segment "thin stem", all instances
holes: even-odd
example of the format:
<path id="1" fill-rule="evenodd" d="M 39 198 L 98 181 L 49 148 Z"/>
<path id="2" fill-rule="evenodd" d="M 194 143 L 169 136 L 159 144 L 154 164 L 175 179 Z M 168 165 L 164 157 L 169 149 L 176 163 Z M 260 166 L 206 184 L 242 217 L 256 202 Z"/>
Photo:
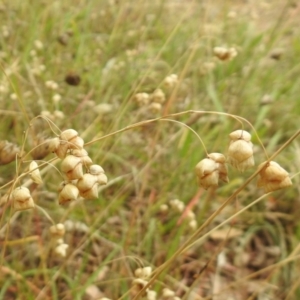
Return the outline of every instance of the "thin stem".
<path id="1" fill-rule="evenodd" d="M 46 121 L 48 124 L 52 132 L 57 136 L 59 136 L 61 132 L 61 131 L 57 125 L 51 120 L 45 116 L 41 115 L 39 115 L 35 117 L 31 120 L 31 122 L 35 120 L 35 119 L 39 119 L 40 118 Z M 56 133 L 52 127 L 53 125 L 59 132 L 60 133 Z"/>
<path id="2" fill-rule="evenodd" d="M 36 208 L 41 211 L 50 222 L 54 225 L 56 224 L 49 214 L 41 207 L 37 205 L 35 205 Z"/>
<path id="3" fill-rule="evenodd" d="M 156 279 L 175 259 L 193 244 L 194 244 L 197 237 L 203 229 L 209 225 L 214 219 L 228 204 L 232 202 L 235 198 L 259 173 L 264 166 L 263 165 L 258 169 L 245 181 L 243 185 L 238 188 L 215 212 L 190 236 L 187 240 L 164 264 L 159 267 L 153 272 L 153 276 L 148 283 L 133 299 L 134 300 L 138 299 L 139 297 Z M 295 139 L 300 135 L 300 129 L 270 157 L 266 162 L 267 163 L 273 159 Z"/>
<path id="4" fill-rule="evenodd" d="M 187 128 L 194 133 L 199 140 L 202 145 L 202 148 L 203 146 L 205 153 L 206 151 L 206 155 L 208 155 L 208 152 L 203 141 L 199 135 L 198 135 L 196 131 L 191 128 L 191 127 L 186 124 L 179 121 L 174 120 L 165 118 L 158 121 L 167 121 L 180 124 L 181 125 Z"/>

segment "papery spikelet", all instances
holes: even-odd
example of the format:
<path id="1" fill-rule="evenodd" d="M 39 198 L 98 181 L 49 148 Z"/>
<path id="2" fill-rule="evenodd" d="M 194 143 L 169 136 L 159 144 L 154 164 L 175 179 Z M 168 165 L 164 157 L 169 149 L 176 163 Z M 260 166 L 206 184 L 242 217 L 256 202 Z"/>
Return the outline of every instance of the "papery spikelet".
<path id="1" fill-rule="evenodd" d="M 81 196 L 86 199 L 94 199 L 98 198 L 98 189 L 97 176 L 99 175 L 94 175 L 87 173 L 85 174 L 84 174 L 82 178 L 78 180 L 77 185 L 78 188 L 80 192 L 80 196 Z"/>
<path id="2" fill-rule="evenodd" d="M 229 182 L 228 173 L 227 167 L 225 163 L 226 161 L 226 159 L 224 155 L 220 153 L 211 153 L 207 156 L 211 159 L 215 161 L 218 165 L 219 179 L 227 183 Z"/>
<path id="3" fill-rule="evenodd" d="M 92 159 L 88 156 L 88 152 L 84 149 L 75 149 L 72 151 L 72 155 L 73 155 L 80 158 L 83 165 L 85 166 L 89 166 L 93 164 Z"/>
<path id="4" fill-rule="evenodd" d="M 77 187 L 74 185 L 70 183 L 64 184 L 66 183 L 62 183 L 61 187 L 59 189 L 60 193 L 59 194 L 59 204 L 64 204 L 68 202 L 73 201 L 77 199 L 79 195 L 79 191 Z"/>
<path id="5" fill-rule="evenodd" d="M 67 251 L 67 250 L 69 246 L 68 244 L 64 243 L 62 239 L 60 239 L 59 241 L 58 239 L 57 245 L 54 250 L 54 253 L 59 256 L 64 257 L 66 257 Z"/>
<path id="6" fill-rule="evenodd" d="M 236 49 L 232 47 L 233 48 L 218 47 L 214 47 L 213 52 L 216 57 L 217 57 L 221 60 L 225 61 L 226 60 L 230 60 L 236 56 L 237 56 L 238 53 Z"/>
<path id="7" fill-rule="evenodd" d="M 66 143 L 68 144 L 68 148 L 71 149 L 82 149 L 84 144 L 84 142 L 82 138 L 80 138 L 77 131 L 73 129 L 67 129 L 60 134 L 60 140 L 62 145 Z"/>
<path id="8" fill-rule="evenodd" d="M 166 98 L 164 92 L 160 89 L 156 89 L 151 96 L 151 100 L 156 103 L 160 103 L 161 104 L 165 102 Z"/>
<path id="9" fill-rule="evenodd" d="M 148 279 L 151 275 L 152 271 L 152 269 L 149 265 L 148 267 L 138 268 L 136 269 L 134 273 L 135 277 L 144 279 Z"/>
<path id="10" fill-rule="evenodd" d="M 49 230 L 50 232 L 52 237 L 57 238 L 62 238 L 64 236 L 65 232 L 65 228 L 64 224 L 60 223 L 59 223 L 57 224 L 56 224 L 50 227 Z"/>
<path id="11" fill-rule="evenodd" d="M 18 187 L 13 191 L 12 196 L 14 202 L 13 206 L 16 211 L 19 210 L 25 210 L 30 209 L 35 207 L 35 205 L 30 193 L 29 189 L 25 187 Z"/>
<path id="12" fill-rule="evenodd" d="M 94 184 L 92 188 L 84 192 L 80 192 L 80 196 L 84 198 L 85 199 L 97 199 L 98 197 L 98 183 L 97 183 L 95 184 Z"/>
<path id="13" fill-rule="evenodd" d="M 60 143 L 58 138 L 54 138 L 48 139 L 40 138 L 35 142 L 35 146 L 31 153 L 32 158 L 35 160 L 40 160 L 44 158 L 49 154 L 55 152 L 57 148 L 58 148 Z"/>
<path id="14" fill-rule="evenodd" d="M 98 175 L 103 174 L 105 173 L 103 168 L 99 165 L 93 164 L 95 165 L 91 165 L 89 169 L 89 173 L 93 175 Z"/>
<path id="15" fill-rule="evenodd" d="M 233 132 L 229 135 L 231 140 L 230 141 L 227 158 L 228 159 L 228 163 L 232 165 L 234 167 L 243 172 L 244 170 L 253 166 L 254 166 L 253 147 L 253 145 L 250 140 L 251 139 L 251 135 L 247 132 L 243 130 L 238 130 Z"/>
<path id="16" fill-rule="evenodd" d="M 208 158 L 206 158 L 202 160 L 196 165 L 195 170 L 198 180 L 199 186 L 201 186 L 205 189 L 207 189 L 210 187 L 216 187 L 218 186 L 219 174 L 218 170 L 219 166 L 219 164 L 214 161 L 215 160 Z"/>
<path id="17" fill-rule="evenodd" d="M 62 172 L 65 173 L 65 174 L 69 180 L 72 180 L 79 179 L 83 176 L 83 172 L 81 158 L 77 157 L 73 155 L 67 155 L 62 162 L 61 167 Z"/>
<path id="18" fill-rule="evenodd" d="M 20 156 L 21 155 L 20 151 L 21 152 L 20 148 L 16 145 L 7 141 L 1 141 L 0 144 L 0 165 L 3 165 L 8 164 L 16 159 L 17 154 L 18 155 Z"/>
<path id="19" fill-rule="evenodd" d="M 259 165 L 257 169 L 261 169 L 259 173 L 259 178 L 257 184 L 258 187 L 263 187 L 266 193 L 287 187 L 291 186 L 292 182 L 287 171 L 282 168 L 279 164 L 273 161 L 269 161 L 271 162 L 265 162 Z"/>
<path id="20" fill-rule="evenodd" d="M 108 181 L 108 180 L 107 176 L 103 173 L 98 175 L 97 176 L 97 183 L 101 185 L 106 185 Z"/>
<path id="21" fill-rule="evenodd" d="M 42 178 L 41 177 L 40 172 L 38 168 L 38 164 L 34 161 L 33 160 L 30 164 L 29 168 L 30 174 L 31 179 L 37 184 L 42 184 L 43 182 Z"/>

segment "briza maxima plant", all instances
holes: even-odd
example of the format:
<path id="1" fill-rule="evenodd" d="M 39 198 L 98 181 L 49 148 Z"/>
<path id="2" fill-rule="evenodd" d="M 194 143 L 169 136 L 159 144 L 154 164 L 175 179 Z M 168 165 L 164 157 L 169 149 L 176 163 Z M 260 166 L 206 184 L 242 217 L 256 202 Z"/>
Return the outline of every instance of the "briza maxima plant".
<path id="1" fill-rule="evenodd" d="M 178 124 L 188 129 L 198 138 L 207 156 L 202 158 L 195 168 L 198 184 L 205 189 L 217 188 L 221 182 L 225 184 L 229 182 L 228 167 L 231 166 L 241 172 L 248 170 L 254 167 L 253 145 L 251 141 L 251 134 L 244 129 L 245 123 L 254 132 L 263 149 L 266 153 L 265 149 L 252 125 L 244 118 L 224 113 L 205 111 L 185 111 L 136 123 L 86 143 L 75 129 L 62 130 L 55 138 L 46 140 L 57 159 L 61 160 L 60 169 L 55 171 L 59 173 L 62 179 L 57 196 L 59 205 L 67 205 L 78 200 L 97 199 L 100 186 L 108 183 L 107 175 L 101 166 L 94 163 L 87 150 L 89 146 L 102 140 L 121 133 L 150 123 L 163 121 Z M 133 300 L 152 293 L 152 285 L 161 272 L 167 268 L 176 258 L 187 250 L 197 239 L 202 231 L 222 210 L 227 205 L 233 201 L 236 197 L 255 177 L 259 175 L 258 186 L 264 188 L 266 193 L 291 186 L 292 182 L 287 171 L 273 161 L 275 157 L 299 135 L 300 131 L 292 136 L 287 142 L 270 157 L 266 154 L 267 158 L 241 186 L 199 227 L 194 228 L 193 232 L 172 256 L 162 265 L 152 272 L 149 268 L 136 271 L 136 277 L 132 283 L 132 292 Z M 196 131 L 187 125 L 173 118 L 189 113 L 196 114 L 212 114 L 225 116 L 235 119 L 242 128 L 229 133 L 228 150 L 223 152 L 208 152 L 202 138 Z M 39 207 L 32 198 L 30 190 L 23 185 L 20 185 L 21 179 L 31 176 L 32 180 L 36 180 L 41 186 L 44 181 L 37 170 L 41 169 L 44 165 L 51 164 L 51 160 L 44 164 L 30 161 L 29 171 L 19 174 L 11 184 L 8 192 L 11 196 L 14 210 L 26 210 Z M 55 254 L 61 257 L 67 256 L 69 247 L 63 238 L 64 228 L 59 224 L 52 221 L 53 225 L 50 230 L 53 239 L 52 247 Z M 18 160 L 23 161 L 26 156 L 36 149 L 32 149 L 29 153 L 22 155 Z"/>
<path id="2" fill-rule="evenodd" d="M 220 182 L 229 183 L 227 163 L 242 172 L 254 166 L 253 145 L 251 141 L 251 134 L 242 128 L 229 133 L 229 147 L 227 151 L 227 156 L 221 153 L 216 152 L 208 153 L 201 137 L 191 128 L 185 124 L 171 118 L 190 113 L 223 115 L 237 120 L 241 125 L 248 124 L 257 136 L 255 129 L 245 118 L 224 113 L 205 111 L 186 111 L 166 116 L 148 120 L 137 123 L 107 135 L 94 140 L 85 144 L 83 139 L 75 129 L 67 129 L 61 132 L 54 138 L 45 140 L 48 149 L 54 153 L 62 160 L 61 165 L 62 182 L 58 188 L 58 204 L 65 204 L 80 199 L 97 199 L 99 187 L 107 184 L 108 180 L 106 175 L 103 169 L 100 165 L 94 164 L 87 151 L 86 147 L 99 141 L 114 135 L 152 122 L 165 121 L 177 123 L 187 128 L 193 132 L 201 143 L 207 155 L 196 165 L 195 170 L 199 185 L 205 189 L 213 188 L 217 188 Z M 287 172 L 275 162 L 270 160 L 267 155 L 268 160 L 259 166 L 259 172 L 258 187 L 262 187 L 268 192 L 287 187 L 293 184 L 292 183 Z M 16 187 L 12 193 L 15 210 L 22 210 L 34 208 L 35 204 L 28 189 L 24 187 Z M 34 161 L 31 161 L 28 173 L 34 182 L 41 185 L 43 182 L 39 169 L 41 165 Z M 157 89 L 154 94 L 157 98 L 162 99 L 164 95 Z M 2 150 L 8 147 L 12 147 L 10 143 L 5 141 L 0 145 L 3 145 Z M 12 149 L 18 149 L 19 153 L 14 151 L 14 156 L 19 155 L 22 151 L 15 144 Z M 28 153 L 33 153 L 38 156 L 37 149 L 41 146 L 38 145 Z M 48 121 L 51 126 L 55 126 L 49 119 L 42 117 Z M 26 173 L 19 175 L 19 178 L 26 176 Z M 45 148 L 41 147 L 43 154 L 45 153 Z M 264 151 L 264 147 L 260 141 Z M 15 185 L 19 179 L 17 178 Z"/>

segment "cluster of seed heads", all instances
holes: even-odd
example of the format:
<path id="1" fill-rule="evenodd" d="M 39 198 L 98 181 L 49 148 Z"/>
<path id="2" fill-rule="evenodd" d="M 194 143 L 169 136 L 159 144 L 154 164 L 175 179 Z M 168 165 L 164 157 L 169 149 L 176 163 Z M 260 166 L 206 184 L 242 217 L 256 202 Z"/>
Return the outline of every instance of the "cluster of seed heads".
<path id="1" fill-rule="evenodd" d="M 163 104 L 166 100 L 166 96 L 164 91 L 162 89 L 158 88 L 157 88 L 150 94 L 143 92 L 135 94 L 135 95 L 134 99 L 137 104 L 142 107 L 145 107 L 154 113 L 158 113 L 162 111 Z M 171 90 L 175 87 L 178 82 L 178 76 L 175 74 L 171 74 L 164 79 L 163 84 L 166 90 Z"/>
<path id="2" fill-rule="evenodd" d="M 94 164 L 88 153 L 84 148 L 84 140 L 79 136 L 77 131 L 73 129 L 68 129 L 60 133 L 62 134 L 58 137 L 44 141 L 44 147 L 38 147 L 40 151 L 36 151 L 35 155 L 41 157 L 45 156 L 50 152 L 54 152 L 57 156 L 62 159 L 61 168 L 64 177 L 64 181 L 60 185 L 58 191 L 59 192 L 58 199 L 59 204 L 64 204 L 68 202 L 76 200 L 80 196 L 85 199 L 94 199 L 98 198 L 98 186 L 107 184 L 107 177 L 103 169 L 100 165 Z M 22 186 L 14 189 L 12 193 L 13 205 L 15 210 L 23 210 L 33 208 L 35 205 L 28 188 Z M 37 184 L 42 184 L 42 179 L 39 171 L 39 167 L 36 161 L 31 161 L 29 168 L 29 174 L 32 180 Z M 8 142 L 2 142 L 2 151 L 9 151 L 6 149 L 11 149 L 12 154 L 9 161 L 14 157 L 19 149 Z"/>
<path id="3" fill-rule="evenodd" d="M 229 134 L 230 142 L 226 159 L 224 155 L 220 153 L 214 153 L 208 154 L 206 158 L 200 161 L 196 166 L 195 170 L 198 180 L 199 185 L 206 189 L 210 187 L 217 187 L 220 180 L 224 182 L 229 182 L 226 162 L 235 168 L 242 172 L 254 166 L 253 145 L 251 142 L 251 134 L 244 130 L 237 130 Z M 277 163 L 272 161 L 259 164 L 258 171 L 259 169 L 259 179 L 257 183 L 257 187 L 263 187 L 266 193 L 293 185 L 288 173 Z"/>
<path id="4" fill-rule="evenodd" d="M 63 159 L 61 165 L 61 171 L 63 172 L 65 179 L 61 184 L 59 188 L 59 204 L 63 204 L 70 201 L 76 200 L 79 196 L 79 195 L 85 199 L 94 199 L 98 198 L 98 189 L 99 185 L 105 185 L 107 182 L 107 177 L 103 169 L 100 165 L 94 164 L 92 160 L 88 155 L 88 153 L 84 148 L 84 140 L 79 136 L 77 131 L 73 129 L 69 129 L 62 132 L 57 140 L 57 143 L 54 151 L 59 158 Z M 83 171 L 85 167 L 86 172 Z"/>
<path id="5" fill-rule="evenodd" d="M 50 231 L 51 239 L 52 244 L 54 249 L 54 253 L 59 256 L 64 257 L 66 256 L 68 247 L 70 246 L 64 242 L 63 238 L 65 234 L 65 228 L 64 224 L 60 223 L 57 224 L 52 226 L 51 226 L 49 230 Z"/>

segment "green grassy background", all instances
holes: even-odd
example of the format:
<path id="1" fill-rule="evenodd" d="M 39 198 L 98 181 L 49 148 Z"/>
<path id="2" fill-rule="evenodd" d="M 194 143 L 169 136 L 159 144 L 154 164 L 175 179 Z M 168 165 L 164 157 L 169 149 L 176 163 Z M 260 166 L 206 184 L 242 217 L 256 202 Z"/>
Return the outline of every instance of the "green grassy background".
<path id="1" fill-rule="evenodd" d="M 94 1 L 24 1 L 13 0 L 0 2 L 0 115 L 0 138 L 24 146 L 25 151 L 32 149 L 37 137 L 54 137 L 46 121 L 32 119 L 41 114 L 52 115 L 53 122 L 62 130 L 74 127 L 87 142 L 135 123 L 167 114 L 190 110 L 225 112 L 243 117 L 251 122 L 270 156 L 299 129 L 300 101 L 299 28 L 297 18 L 300 8 L 296 1 L 140 1 Z M 67 258 L 55 258 L 49 244 L 49 220 L 38 210 L 24 211 L 14 219 L 8 206 L 0 207 L 1 226 L 0 299 L 46 299 L 45 293 L 49 299 L 98 299 L 102 297 L 131 299 L 130 288 L 134 270 L 141 264 L 157 267 L 163 264 L 193 232 L 186 220 L 179 225 L 180 213 L 172 210 L 162 213 L 159 206 L 177 198 L 187 205 L 199 191 L 193 168 L 205 155 L 204 149 L 192 132 L 177 124 L 165 121 L 153 123 L 106 138 L 87 147 L 90 157 L 104 167 L 110 183 L 95 201 L 80 201 L 74 205 L 58 206 L 57 189 L 62 178 L 54 168 L 44 169 L 42 187 L 34 188 L 34 199 L 57 223 L 69 220 L 85 225 L 85 229 L 71 228 L 64 237 L 69 246 Z M 285 259 L 294 251 L 296 256 L 300 229 L 297 221 L 299 212 L 299 179 L 296 175 L 293 188 L 276 192 L 235 219 L 229 227 L 240 231 L 236 237 L 228 238 L 229 226 L 220 238 L 209 238 L 180 256 L 156 281 L 152 288 L 160 295 L 162 288 L 169 287 L 183 299 L 297 299 L 300 295 L 297 259 L 247 280 L 228 291 L 226 287 L 240 278 Z M 228 134 L 241 127 L 234 119 L 211 114 L 201 115 L 185 114 L 175 119 L 191 126 L 202 137 L 208 152 L 227 152 Z M 201 191 L 199 199 L 193 209 L 199 226 L 252 174 L 253 170 L 241 174 L 230 168 L 230 183 L 215 190 Z M 219 214 L 206 230 L 211 229 L 263 194 L 253 181 L 239 195 L 235 201 Z M 134 97 L 137 92 L 151 93 L 157 88 L 162 88 L 168 97 L 160 113 L 156 114 L 136 104 Z M 300 171 L 299 141 L 295 140 L 275 159 L 292 175 Z M 235 47 L 239 54 L 230 61 L 220 61 L 212 54 L 215 46 Z M 1 166 L 1 184 L 5 184 L 16 176 L 16 163 Z M 165 90 L 163 80 L 172 73 L 179 75 L 179 82 L 174 90 Z M 256 164 L 267 159 L 253 134 Z M 217 261 L 219 253 L 226 254 L 228 266 L 220 272 Z M 81 77 L 79 86 L 68 85 L 64 79 L 71 74 Z M 57 90 L 48 89 L 46 83 L 51 79 L 59 85 Z M 99 104 L 108 104 L 110 111 L 101 114 Z M 220 296 L 211 296 L 215 291 L 218 279 Z M 205 69 L 208 62 L 216 66 L 210 72 Z M 24 142 L 24 133 L 30 125 L 32 129 Z M 52 101 L 55 94 L 62 96 L 59 102 Z M 88 291 L 91 286 L 97 291 L 93 297 Z M 38 49 L 36 40 L 43 42 L 43 49 Z M 32 241 L 18 240 L 34 236 Z M 22 241 L 16 245 L 8 242 L 14 240 Z M 245 124 L 245 129 L 253 133 L 252 129 Z M 3 227 L 11 219 L 8 229 Z M 2 196 L 8 190 L 4 186 Z"/>

